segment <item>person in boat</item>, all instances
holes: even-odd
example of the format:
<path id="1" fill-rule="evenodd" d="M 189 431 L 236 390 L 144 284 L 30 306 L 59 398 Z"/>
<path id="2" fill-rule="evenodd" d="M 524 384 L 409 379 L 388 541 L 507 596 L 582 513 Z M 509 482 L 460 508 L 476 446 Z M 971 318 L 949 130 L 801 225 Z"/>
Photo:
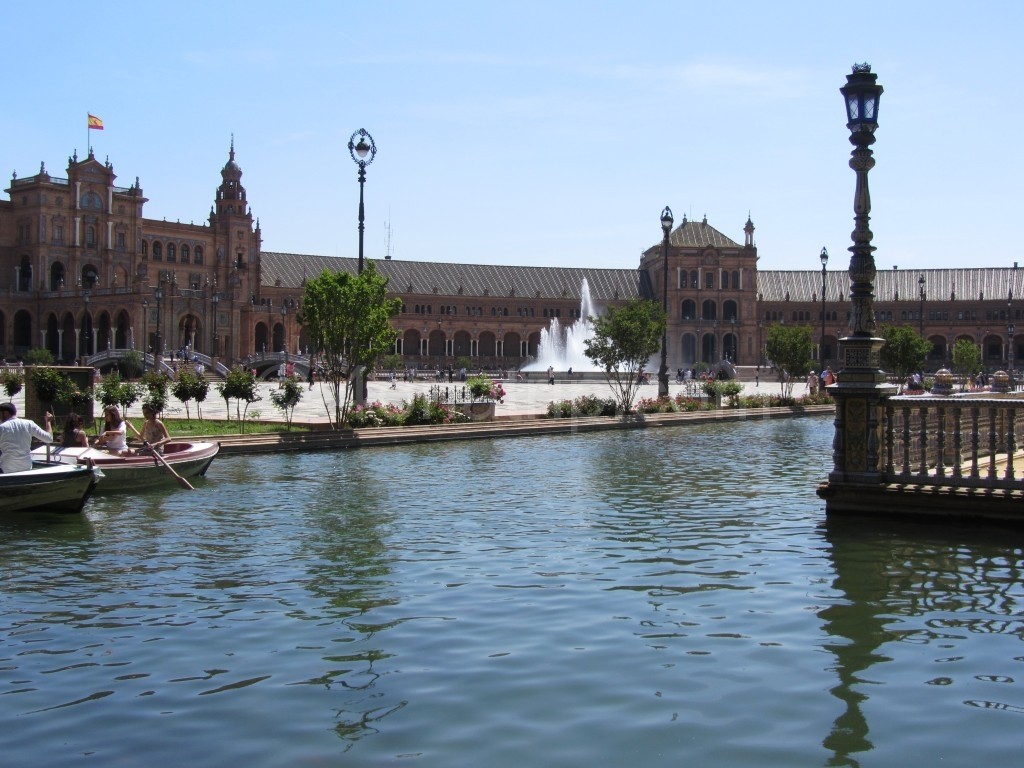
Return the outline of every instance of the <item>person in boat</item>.
<path id="1" fill-rule="evenodd" d="M 81 415 L 71 412 L 67 418 L 62 438 L 62 446 L 66 448 L 75 447 L 89 447 L 88 437 L 83 428 L 84 420 Z"/>
<path id="2" fill-rule="evenodd" d="M 163 454 L 163 444 L 170 440 L 169 432 L 166 426 L 157 416 L 157 410 L 151 403 L 143 403 L 142 410 L 145 421 L 141 432 L 135 429 L 134 425 L 127 423 L 133 432 L 143 441 L 143 448 L 138 452 L 141 453 L 156 450 Z"/>
<path id="3" fill-rule="evenodd" d="M 12 402 L 0 403 L 0 472 L 9 473 L 32 470 L 31 445 L 33 438 L 44 443 L 53 443 L 52 426 L 52 413 L 45 412 L 45 430 L 40 428 L 34 421 L 17 417 L 17 408 Z"/>
<path id="4" fill-rule="evenodd" d="M 116 406 L 111 405 L 104 408 L 104 430 L 95 441 L 94 446 L 121 455 L 128 455 L 129 451 L 126 439 L 127 427 L 125 422 Z"/>

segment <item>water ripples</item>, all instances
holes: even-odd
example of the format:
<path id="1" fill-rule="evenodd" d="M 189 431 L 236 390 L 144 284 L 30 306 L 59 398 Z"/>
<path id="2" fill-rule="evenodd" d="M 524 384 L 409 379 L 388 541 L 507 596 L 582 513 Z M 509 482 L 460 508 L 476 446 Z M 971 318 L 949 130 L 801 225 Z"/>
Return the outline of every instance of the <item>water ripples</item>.
<path id="1" fill-rule="evenodd" d="M 0 607 L 0 716 L 20 726 L 2 739 L 9 759 L 61 766 L 84 754 L 123 765 L 174 763 L 271 765 L 338 760 L 347 752 L 361 765 L 415 757 L 424 765 L 708 764 L 773 765 L 887 763 L 943 754 L 956 763 L 970 748 L 949 735 L 967 726 L 987 745 L 989 757 L 1011 756 L 1020 745 L 1012 719 L 1022 709 L 1021 543 L 964 530 L 828 523 L 812 490 L 830 465 L 831 421 L 807 419 L 367 450 L 218 460 L 196 492 L 94 499 L 84 519 L 0 521 L 0 552 L 4 565 Z M 923 729 L 932 740 L 923 748 L 913 729 Z"/>

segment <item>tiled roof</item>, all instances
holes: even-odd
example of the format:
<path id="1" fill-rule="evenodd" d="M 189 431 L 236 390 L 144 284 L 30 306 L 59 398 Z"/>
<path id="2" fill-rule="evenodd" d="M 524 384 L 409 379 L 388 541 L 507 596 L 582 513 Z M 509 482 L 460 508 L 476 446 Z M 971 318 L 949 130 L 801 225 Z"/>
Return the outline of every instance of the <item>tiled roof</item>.
<path id="1" fill-rule="evenodd" d="M 877 302 L 916 300 L 919 296 L 919 278 L 923 275 L 926 300 L 1006 300 L 1009 289 L 1017 299 L 1024 299 L 1024 269 L 968 267 L 953 269 L 895 270 L 879 270 L 874 281 L 874 295 Z M 774 302 L 789 300 L 798 302 L 821 301 L 821 271 L 794 271 L 760 270 L 757 275 L 757 289 L 763 301 Z M 826 300 L 834 300 L 841 295 L 848 299 L 850 290 L 850 278 L 847 270 L 826 272 Z"/>
<path id="2" fill-rule="evenodd" d="M 548 298 L 580 298 L 582 281 L 586 278 L 592 299 L 599 301 L 636 298 L 640 291 L 641 272 L 635 269 L 604 269 L 510 266 L 392 260 L 374 260 L 375 269 L 389 278 L 389 290 L 395 293 L 435 294 L 445 296 Z M 359 262 L 353 258 L 267 252 L 261 252 L 261 284 L 266 287 L 300 288 L 304 279 L 315 277 L 325 269 L 355 273 Z"/>
<path id="3" fill-rule="evenodd" d="M 701 222 L 691 221 L 684 216 L 683 222 L 670 233 L 670 244 L 674 246 L 690 247 L 741 248 L 742 246 L 708 224 L 706 217 Z"/>

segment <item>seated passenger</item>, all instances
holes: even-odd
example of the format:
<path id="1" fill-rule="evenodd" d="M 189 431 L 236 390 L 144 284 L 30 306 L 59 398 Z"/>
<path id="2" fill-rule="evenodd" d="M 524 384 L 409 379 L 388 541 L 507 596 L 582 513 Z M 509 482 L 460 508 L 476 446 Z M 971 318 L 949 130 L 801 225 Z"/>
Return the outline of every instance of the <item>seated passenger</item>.
<path id="1" fill-rule="evenodd" d="M 126 424 L 116 406 L 108 406 L 103 410 L 104 420 L 103 431 L 94 443 L 95 447 L 103 449 L 122 456 L 130 453 L 126 440 Z"/>

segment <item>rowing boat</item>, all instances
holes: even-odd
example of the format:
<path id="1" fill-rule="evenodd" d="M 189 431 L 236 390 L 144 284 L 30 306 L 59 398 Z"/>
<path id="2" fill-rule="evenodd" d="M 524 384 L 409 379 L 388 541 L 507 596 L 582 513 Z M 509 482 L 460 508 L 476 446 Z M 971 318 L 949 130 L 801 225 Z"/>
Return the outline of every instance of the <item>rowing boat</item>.
<path id="1" fill-rule="evenodd" d="M 71 465 L 54 461 L 45 461 L 34 461 L 32 469 L 20 472 L 0 473 L 0 513 L 19 511 L 40 511 L 70 513 L 79 513 L 96 486 L 101 474 L 87 463 Z"/>
<path id="2" fill-rule="evenodd" d="M 98 490 L 103 494 L 137 490 L 176 482 L 176 478 L 149 452 L 134 453 L 126 456 L 92 447 L 65 447 L 51 450 L 51 457 L 66 464 L 82 466 L 90 463 L 102 471 L 104 479 Z M 203 476 L 220 449 L 220 443 L 179 441 L 173 440 L 163 445 L 162 457 L 168 466 L 172 467 L 180 478 L 194 478 Z"/>

